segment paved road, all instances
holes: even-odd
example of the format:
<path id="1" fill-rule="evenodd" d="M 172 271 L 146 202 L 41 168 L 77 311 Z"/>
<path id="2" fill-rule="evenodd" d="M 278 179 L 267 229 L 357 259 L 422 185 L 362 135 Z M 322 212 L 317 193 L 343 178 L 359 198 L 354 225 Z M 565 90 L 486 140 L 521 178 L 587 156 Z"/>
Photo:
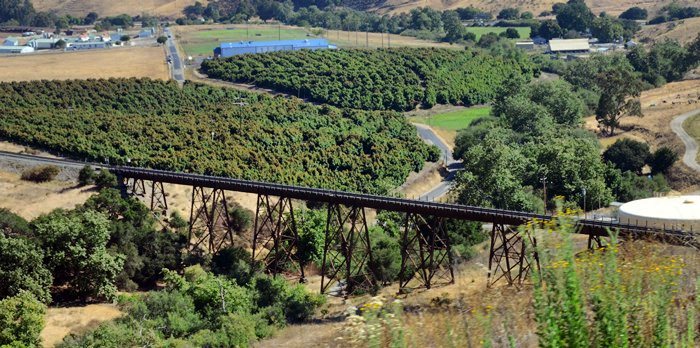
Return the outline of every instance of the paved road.
<path id="1" fill-rule="evenodd" d="M 435 201 L 448 193 L 452 187 L 457 171 L 463 169 L 462 163 L 454 159 L 452 155 L 452 148 L 441 139 L 430 127 L 419 124 L 414 124 L 418 131 L 419 136 L 427 143 L 437 146 L 440 150 L 448 172 L 447 176 L 436 186 L 429 191 L 418 198 L 420 200 L 431 201 Z"/>
<path id="2" fill-rule="evenodd" d="M 168 52 L 172 59 L 171 70 L 172 74 L 172 78 L 179 83 L 184 83 L 185 80 L 184 75 L 184 68 L 176 46 L 175 39 L 174 35 L 173 35 L 168 27 L 164 28 L 164 32 L 169 39 L 166 43 Z"/>
<path id="3" fill-rule="evenodd" d="M 696 171 L 700 172 L 700 165 L 697 161 L 698 148 L 698 144 L 693 137 L 688 134 L 683 128 L 682 125 L 684 121 L 693 116 L 700 113 L 700 110 L 695 110 L 681 115 L 673 119 L 671 123 L 671 128 L 681 139 L 685 146 L 685 152 L 682 158 L 685 165 Z"/>

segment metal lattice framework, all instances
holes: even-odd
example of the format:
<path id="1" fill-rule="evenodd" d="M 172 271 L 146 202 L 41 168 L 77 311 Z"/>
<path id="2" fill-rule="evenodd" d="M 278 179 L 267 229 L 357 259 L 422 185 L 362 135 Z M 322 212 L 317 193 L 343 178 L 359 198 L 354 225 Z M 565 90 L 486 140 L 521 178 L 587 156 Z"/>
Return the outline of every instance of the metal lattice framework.
<path id="1" fill-rule="evenodd" d="M 298 277 L 301 283 L 305 280 L 303 266 L 296 257 L 297 244 L 299 239 L 294 213 L 292 199 L 283 197 L 275 199 L 268 195 L 258 195 L 253 235 L 252 261 L 255 268 L 258 261 L 262 262 L 263 269 L 270 274 L 284 274 L 289 277 Z M 258 248 L 264 248 L 267 252 L 261 256 Z"/>
<path id="2" fill-rule="evenodd" d="M 536 252 L 528 255 L 529 250 L 528 245 L 532 246 L 532 251 L 536 250 L 536 239 L 529 230 L 519 230 L 511 226 L 500 224 L 494 224 L 491 233 L 491 239 L 489 257 L 488 287 L 503 279 L 510 285 L 521 286 L 533 267 L 534 266 L 539 269 L 539 259 Z M 531 257 L 535 264 L 532 265 L 530 261 Z"/>
<path id="3" fill-rule="evenodd" d="M 129 196 L 135 197 L 143 202 L 150 207 L 150 210 L 159 222 L 163 222 L 161 218 L 167 215 L 168 205 L 163 182 L 155 181 L 148 181 L 148 185 L 144 179 L 138 179 L 122 178 L 121 183 L 123 193 Z"/>
<path id="4" fill-rule="evenodd" d="M 193 187 L 190 213 L 189 230 L 190 251 L 195 251 L 203 247 L 208 253 L 217 253 L 222 247 L 233 244 L 233 231 L 229 213 L 229 209 L 224 189 L 210 189 L 202 187 Z"/>
<path id="5" fill-rule="evenodd" d="M 408 213 L 406 217 L 405 229 L 403 233 L 401 246 L 402 258 L 400 277 L 400 288 L 403 292 L 413 280 L 417 281 L 419 287 L 431 288 L 432 286 L 450 284 L 454 283 L 454 270 L 449 238 L 445 226 L 445 219 L 437 217 L 426 217 L 419 214 Z"/>
<path id="6" fill-rule="evenodd" d="M 326 293 L 332 285 L 338 283 L 338 291 L 332 292 L 339 295 L 342 291 L 346 297 L 358 289 L 370 291 L 376 287 L 376 277 L 372 274 L 367 265 L 372 263 L 371 245 L 364 207 L 351 206 L 347 207 L 339 204 L 328 204 L 328 210 L 321 277 L 321 293 Z"/>

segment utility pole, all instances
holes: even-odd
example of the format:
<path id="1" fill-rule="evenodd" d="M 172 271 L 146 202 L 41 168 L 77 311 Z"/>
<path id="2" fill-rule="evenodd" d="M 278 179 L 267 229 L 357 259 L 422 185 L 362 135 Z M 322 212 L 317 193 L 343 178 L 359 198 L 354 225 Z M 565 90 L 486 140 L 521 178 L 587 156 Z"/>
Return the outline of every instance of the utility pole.
<path id="1" fill-rule="evenodd" d="M 584 219 L 585 219 L 587 215 L 586 214 L 586 189 L 584 186 L 582 189 L 583 199 L 583 203 Z"/>
<path id="2" fill-rule="evenodd" d="M 546 182 L 547 178 L 546 175 L 543 175 L 540 179 L 543 185 L 543 195 L 544 209 L 544 213 L 546 216 L 547 203 L 547 199 Z"/>
<path id="3" fill-rule="evenodd" d="M 366 30 L 366 45 L 367 49 L 369 47 L 368 40 L 368 33 Z"/>

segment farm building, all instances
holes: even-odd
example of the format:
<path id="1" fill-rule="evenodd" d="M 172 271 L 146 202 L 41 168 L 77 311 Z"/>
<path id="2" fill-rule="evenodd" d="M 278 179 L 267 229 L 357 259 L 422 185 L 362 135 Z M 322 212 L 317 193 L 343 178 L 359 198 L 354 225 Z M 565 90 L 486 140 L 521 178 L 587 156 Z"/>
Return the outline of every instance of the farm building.
<path id="1" fill-rule="evenodd" d="M 156 31 L 155 32 L 155 28 L 146 28 L 142 30 L 141 30 L 138 35 L 139 38 L 149 38 L 154 36 Z"/>
<path id="2" fill-rule="evenodd" d="M 9 54 L 26 53 L 30 53 L 34 52 L 34 48 L 27 46 L 0 46 L 0 54 Z"/>
<path id="3" fill-rule="evenodd" d="M 307 39 L 303 40 L 291 40 L 269 41 L 244 41 L 233 43 L 223 43 L 213 51 L 216 57 L 227 57 L 249 53 L 261 53 L 279 51 L 308 49 L 312 50 L 321 49 L 335 49 L 337 46 L 329 44 L 326 39 Z"/>
<path id="4" fill-rule="evenodd" d="M 533 50 L 535 45 L 533 41 L 524 41 L 520 42 L 517 42 L 515 43 L 516 47 L 524 50 Z"/>
<path id="5" fill-rule="evenodd" d="M 32 47 L 36 50 L 43 49 L 50 49 L 54 48 L 56 44 L 59 40 L 58 39 L 48 38 L 44 38 L 40 39 L 36 39 L 30 40 L 27 44 L 27 45 Z"/>
<path id="6" fill-rule="evenodd" d="M 101 42 L 94 41 L 90 42 L 76 42 L 68 43 L 66 49 L 67 50 L 76 50 L 97 49 L 101 49 L 108 48 L 110 45 L 106 42 Z"/>
<path id="7" fill-rule="evenodd" d="M 581 54 L 590 53 L 590 45 L 588 39 L 553 39 L 549 41 L 549 53 L 560 54 Z"/>

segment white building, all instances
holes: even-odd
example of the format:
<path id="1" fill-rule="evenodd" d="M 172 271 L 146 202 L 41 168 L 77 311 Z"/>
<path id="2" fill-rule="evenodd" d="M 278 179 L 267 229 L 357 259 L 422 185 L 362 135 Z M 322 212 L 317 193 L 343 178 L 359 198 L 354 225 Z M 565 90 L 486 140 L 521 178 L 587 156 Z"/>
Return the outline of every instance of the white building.
<path id="1" fill-rule="evenodd" d="M 0 46 L 0 54 L 10 54 L 27 53 L 31 53 L 35 51 L 33 47 L 27 46 Z"/>
<path id="2" fill-rule="evenodd" d="M 32 47 L 36 50 L 45 49 L 53 49 L 59 40 L 57 39 L 52 38 L 48 39 L 49 38 L 46 38 L 42 39 L 36 39 L 30 40 L 27 44 L 27 45 Z"/>
<path id="3" fill-rule="evenodd" d="M 549 41 L 549 53 L 558 54 L 583 54 L 590 53 L 590 44 L 588 39 L 553 39 Z"/>

